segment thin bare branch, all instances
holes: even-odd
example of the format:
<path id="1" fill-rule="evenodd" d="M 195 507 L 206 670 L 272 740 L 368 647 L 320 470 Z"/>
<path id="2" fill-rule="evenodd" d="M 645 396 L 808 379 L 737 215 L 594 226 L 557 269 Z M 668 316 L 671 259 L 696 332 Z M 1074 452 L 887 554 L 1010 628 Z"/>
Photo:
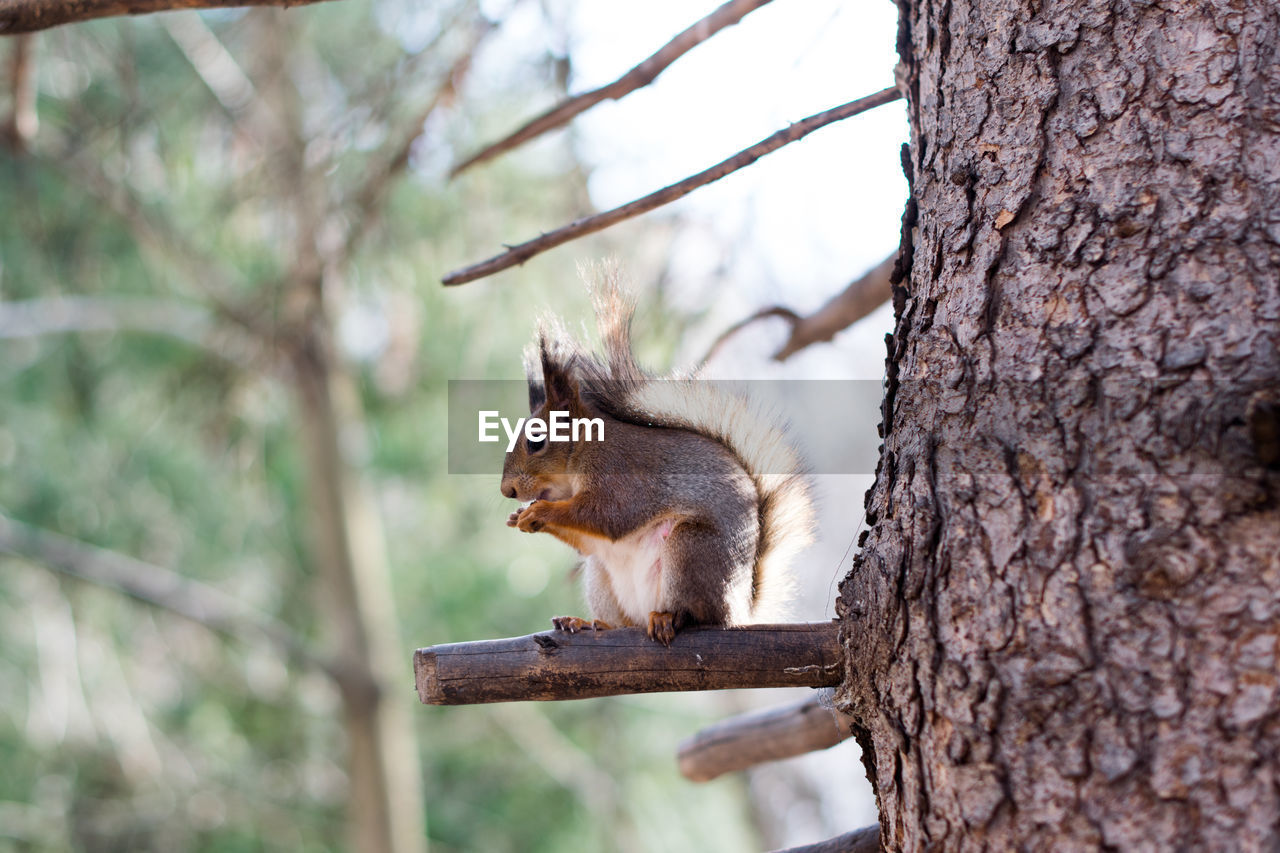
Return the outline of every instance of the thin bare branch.
<path id="1" fill-rule="evenodd" d="M 510 247 L 503 253 L 479 263 L 450 272 L 441 281 L 447 286 L 463 284 L 521 264 L 542 252 L 660 207 L 753 163 L 760 158 L 827 125 L 899 99 L 901 95 L 897 88 L 891 87 L 806 118 L 705 170 L 653 193 L 609 211 L 582 218 L 532 240 Z"/>
<path id="2" fill-rule="evenodd" d="M 750 316 L 734 324 L 721 333 L 711 345 L 702 360 L 702 364 L 707 363 L 717 355 L 728 340 L 744 328 L 757 322 L 766 319 L 776 317 L 784 319 L 794 329 L 802 318 L 794 310 L 781 306 L 772 306 L 761 310 Z"/>
<path id="3" fill-rule="evenodd" d="M 233 121 L 243 124 L 258 144 L 268 148 L 274 140 L 283 139 L 283 131 L 276 116 L 263 105 L 253 83 L 240 65 L 217 36 L 198 13 L 191 11 L 179 14 L 163 16 L 159 21 L 201 79 Z"/>
<path id="4" fill-rule="evenodd" d="M 253 83 L 197 12 L 183 12 L 162 17 L 158 20 L 199 76 L 225 110 L 234 117 L 243 113 L 257 96 Z"/>
<path id="5" fill-rule="evenodd" d="M 349 259 L 361 240 L 377 222 L 381 205 L 395 179 L 407 168 L 414 144 L 422 134 L 424 126 L 437 109 L 452 102 L 463 84 L 477 50 L 484 39 L 498 27 L 494 22 L 481 17 L 473 26 L 471 37 L 465 49 L 458 57 L 433 95 L 384 149 L 384 153 L 371 169 L 358 193 L 350 219 L 351 224 L 339 261 Z"/>
<path id="6" fill-rule="evenodd" d="M 203 308 L 166 300 L 128 297 L 53 297 L 0 303 L 0 340 L 26 338 L 55 334 L 114 331 L 139 332 L 170 337 L 201 348 L 237 366 L 251 367 L 262 350 L 255 339 L 236 328 L 219 323 Z"/>
<path id="7" fill-rule="evenodd" d="M 786 320 L 791 328 L 788 340 L 771 356 L 775 360 L 781 362 L 814 343 L 831 341 L 836 334 L 872 312 L 891 297 L 890 277 L 896 258 L 896 253 L 856 280 L 812 314 L 803 316 L 784 306 L 774 306 L 764 309 L 726 329 L 713 343 L 703 359 L 703 363 L 710 361 L 730 338 L 747 326 L 765 318 L 780 317 Z"/>
<path id="8" fill-rule="evenodd" d="M 34 71 L 34 60 L 35 36 L 23 35 L 13 40 L 10 54 L 9 77 L 11 96 L 11 109 L 0 130 L 0 135 L 14 151 L 19 153 L 25 151 L 38 130 L 38 115 L 36 111 L 36 83 Z"/>
<path id="9" fill-rule="evenodd" d="M 236 305 L 236 286 L 225 273 L 221 260 L 202 251 L 193 245 L 166 220 L 150 213 L 142 202 L 120 182 L 113 181 L 104 174 L 101 163 L 65 150 L 40 157 L 39 164 L 62 176 L 113 212 L 129 230 L 139 244 L 155 251 L 173 264 L 185 274 L 195 290 L 208 300 L 217 315 L 241 327 L 269 347 L 278 336 L 278 330 L 270 323 Z"/>
<path id="10" fill-rule="evenodd" d="M 737 23 L 749 13 L 767 4 L 771 0 L 730 0 L 677 35 L 660 49 L 618 79 L 602 87 L 574 96 L 562 101 L 505 137 L 481 150 L 453 168 L 449 177 L 454 177 L 472 166 L 494 158 L 550 131 L 565 125 L 581 113 L 606 100 L 616 100 L 651 83 L 669 66 L 686 53 L 721 30 Z"/>
<path id="11" fill-rule="evenodd" d="M 144 14 L 179 9 L 201 9 L 264 6 L 288 7 L 323 2 L 323 0 L 0 0 L 0 35 L 30 33 L 66 24 L 107 17 Z"/>
<path id="12" fill-rule="evenodd" d="M 332 150 L 346 149 L 357 127 L 370 128 L 388 127 L 388 140 L 381 146 L 384 150 L 393 144 L 390 138 L 395 136 L 393 114 L 405 101 L 407 92 L 413 92 L 421 81 L 435 75 L 434 63 L 448 53 L 454 35 L 476 18 L 476 11 L 471 4 L 458 4 L 447 19 L 440 21 L 430 39 L 383 73 L 372 74 L 351 83 L 345 112 L 316 129 L 313 144 Z"/>
<path id="13" fill-rule="evenodd" d="M 536 704 L 497 704 L 492 711 L 493 717 L 526 757 L 536 763 L 557 783 L 576 796 L 589 813 L 597 816 L 616 815 L 619 797 L 617 781 L 600 767 L 598 761 L 562 733 L 548 718 L 545 711 Z"/>
<path id="14" fill-rule="evenodd" d="M 414 660 L 417 687 L 422 703 L 448 705 L 531 700 L 545 701 L 652 692 L 795 686 L 820 687 L 838 684 L 843 675 L 843 651 L 838 638 L 837 622 L 689 629 L 679 633 L 668 648 L 652 640 L 639 628 L 622 628 L 574 633 L 555 631 L 514 638 L 443 645 L 417 650 Z"/>
<path id="15" fill-rule="evenodd" d="M 813 694 L 801 702 L 729 718 L 700 731 L 680 744 L 678 751 L 678 764 L 682 775 L 694 782 L 709 781 L 727 773 L 747 769 L 763 763 L 784 759 L 834 746 L 851 736 L 851 719 L 829 707 L 830 699 Z"/>
<path id="16" fill-rule="evenodd" d="M 284 625 L 217 589 L 183 577 L 174 572 L 119 553 L 89 545 L 0 515 L 0 551 L 31 560 L 66 575 L 101 586 L 114 589 L 137 600 L 181 616 L 224 636 L 240 641 L 256 636 L 266 639 L 290 656 L 322 671 L 340 682 L 345 676 L 337 668 L 314 654 L 305 642 Z"/>

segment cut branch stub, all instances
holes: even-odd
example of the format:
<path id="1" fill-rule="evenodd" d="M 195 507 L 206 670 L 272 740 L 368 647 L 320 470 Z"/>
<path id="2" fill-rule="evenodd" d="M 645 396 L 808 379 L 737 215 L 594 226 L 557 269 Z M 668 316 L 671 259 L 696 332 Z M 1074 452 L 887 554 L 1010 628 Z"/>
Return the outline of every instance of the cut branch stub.
<path id="1" fill-rule="evenodd" d="M 530 700 L 547 701 L 654 692 L 776 687 L 822 687 L 838 685 L 843 673 L 843 652 L 838 639 L 838 623 L 830 622 L 684 630 L 667 648 L 649 639 L 641 628 L 624 628 L 576 633 L 548 632 L 513 638 L 435 646 L 417 650 L 414 661 L 417 689 L 424 704 L 451 705 Z"/>
<path id="2" fill-rule="evenodd" d="M 834 746 L 850 737 L 852 718 L 828 706 L 820 695 L 813 695 L 798 703 L 732 717 L 704 729 L 680 744 L 678 755 L 680 773 L 692 781 L 705 782 L 728 773 Z"/>

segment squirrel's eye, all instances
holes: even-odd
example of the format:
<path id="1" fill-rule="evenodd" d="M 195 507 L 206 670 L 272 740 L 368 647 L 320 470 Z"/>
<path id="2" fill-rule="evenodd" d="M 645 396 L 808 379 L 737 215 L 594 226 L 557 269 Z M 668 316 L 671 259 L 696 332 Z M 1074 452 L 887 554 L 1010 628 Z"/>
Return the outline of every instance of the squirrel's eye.
<path id="1" fill-rule="evenodd" d="M 536 453 L 541 451 L 545 447 L 546 443 L 545 439 L 543 440 L 534 440 L 526 438 L 528 450 L 531 453 Z"/>

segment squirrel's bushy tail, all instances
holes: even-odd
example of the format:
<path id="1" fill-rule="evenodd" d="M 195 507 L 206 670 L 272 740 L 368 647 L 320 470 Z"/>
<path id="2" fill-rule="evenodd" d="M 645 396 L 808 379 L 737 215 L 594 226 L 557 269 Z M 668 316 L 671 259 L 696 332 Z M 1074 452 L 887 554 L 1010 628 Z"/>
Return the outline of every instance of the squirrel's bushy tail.
<path id="1" fill-rule="evenodd" d="M 813 508 L 803 462 L 790 444 L 778 416 L 713 382 L 679 375 L 668 378 L 650 376 L 638 364 L 633 353 L 630 328 L 635 305 L 619 281 L 617 266 L 605 265 L 588 276 L 604 354 L 603 363 L 579 346 L 570 357 L 582 384 L 582 392 L 605 411 L 620 420 L 659 427 L 686 429 L 716 439 L 731 451 L 754 482 L 759 498 L 759 537 L 753 575 L 752 622 L 779 620 L 792 593 L 788 563 L 812 540 Z M 544 336 L 555 332 L 545 327 Z"/>

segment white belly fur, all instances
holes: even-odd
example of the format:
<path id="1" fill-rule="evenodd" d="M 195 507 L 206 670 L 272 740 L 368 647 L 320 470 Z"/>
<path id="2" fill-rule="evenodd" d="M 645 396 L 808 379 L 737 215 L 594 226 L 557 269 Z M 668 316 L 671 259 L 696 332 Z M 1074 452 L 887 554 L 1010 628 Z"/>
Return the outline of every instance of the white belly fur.
<path id="1" fill-rule="evenodd" d="M 608 577 L 610 585 L 622 612 L 633 624 L 646 625 L 651 611 L 663 610 L 662 563 L 664 545 L 672 527 L 671 521 L 663 520 L 649 525 L 617 541 L 591 539 L 587 558 Z"/>

